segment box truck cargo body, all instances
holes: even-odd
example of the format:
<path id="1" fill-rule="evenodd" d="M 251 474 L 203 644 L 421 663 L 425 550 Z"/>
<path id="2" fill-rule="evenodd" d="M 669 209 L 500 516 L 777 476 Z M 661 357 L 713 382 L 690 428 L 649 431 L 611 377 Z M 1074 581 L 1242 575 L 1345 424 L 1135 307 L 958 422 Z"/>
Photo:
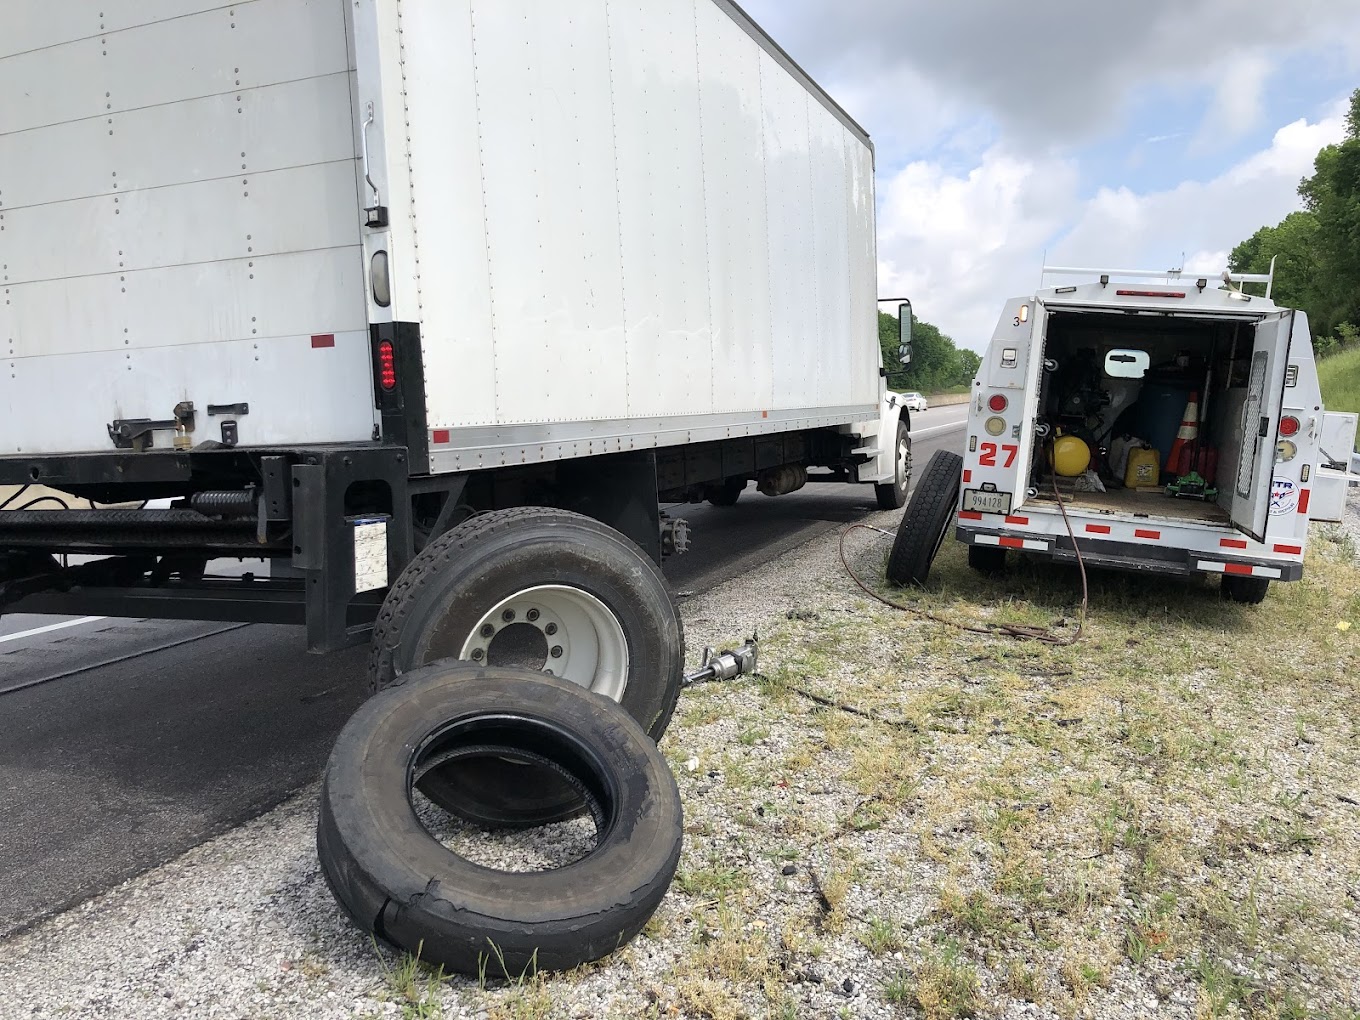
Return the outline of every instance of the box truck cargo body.
<path id="1" fill-rule="evenodd" d="M 910 466 L 907 414 L 884 389 L 878 343 L 872 147 L 866 133 L 729 0 L 247 0 L 230 6 L 213 0 L 8 0 L 0 9 L 0 332 L 7 358 L 0 379 L 0 486 L 38 485 L 144 509 L 10 510 L 0 515 L 0 609 L 305 622 L 310 648 L 323 651 L 365 639 L 393 583 L 437 541 L 490 514 L 537 506 L 580 513 L 619 532 L 654 560 L 686 543 L 684 529 L 658 512 L 658 500 L 732 502 L 751 478 L 774 495 L 803 485 L 810 467 L 875 486 L 882 506 L 902 505 Z M 204 565 L 219 556 L 268 558 L 269 576 L 217 580 Z"/>

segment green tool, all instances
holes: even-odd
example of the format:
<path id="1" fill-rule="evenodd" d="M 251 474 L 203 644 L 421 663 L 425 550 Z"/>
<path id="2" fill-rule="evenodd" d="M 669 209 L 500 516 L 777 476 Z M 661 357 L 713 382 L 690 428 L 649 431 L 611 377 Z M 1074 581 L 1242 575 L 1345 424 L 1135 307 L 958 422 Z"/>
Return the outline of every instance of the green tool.
<path id="1" fill-rule="evenodd" d="M 1199 499 L 1209 501 L 1215 500 L 1217 496 L 1217 489 L 1209 484 L 1198 472 L 1193 471 L 1180 477 L 1175 481 L 1167 485 L 1167 495 L 1175 497 Z"/>

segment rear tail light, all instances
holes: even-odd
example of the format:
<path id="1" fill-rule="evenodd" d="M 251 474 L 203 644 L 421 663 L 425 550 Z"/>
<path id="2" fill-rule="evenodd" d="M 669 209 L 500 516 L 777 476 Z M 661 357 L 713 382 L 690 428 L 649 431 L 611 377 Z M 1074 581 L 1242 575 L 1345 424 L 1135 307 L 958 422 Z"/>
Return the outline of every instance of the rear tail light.
<path id="1" fill-rule="evenodd" d="M 1299 433 L 1300 427 L 1299 421 L 1296 417 L 1290 416 L 1285 416 L 1281 418 L 1279 425 L 1279 435 L 1287 437 L 1291 437 Z"/>
<path id="2" fill-rule="evenodd" d="M 1000 413 L 1006 410 L 1008 406 L 1008 400 L 1003 394 L 993 394 L 988 401 L 988 408 L 995 413 Z"/>
<path id="3" fill-rule="evenodd" d="M 380 385 L 384 391 L 391 391 L 396 388 L 397 378 L 394 347 L 391 341 L 383 340 L 378 344 L 379 374 Z"/>

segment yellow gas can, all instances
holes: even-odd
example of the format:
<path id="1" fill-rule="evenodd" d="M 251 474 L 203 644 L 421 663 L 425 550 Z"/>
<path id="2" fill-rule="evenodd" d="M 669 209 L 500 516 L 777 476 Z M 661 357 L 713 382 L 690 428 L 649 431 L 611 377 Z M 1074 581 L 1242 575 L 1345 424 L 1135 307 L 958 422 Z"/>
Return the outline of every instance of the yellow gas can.
<path id="1" fill-rule="evenodd" d="M 1091 454 L 1089 446 L 1080 438 L 1070 435 L 1058 437 L 1054 444 L 1051 461 L 1057 474 L 1066 477 L 1076 477 L 1085 472 L 1090 464 Z"/>
<path id="2" fill-rule="evenodd" d="M 1141 486 L 1157 486 L 1160 479 L 1160 453 L 1156 450 L 1145 448 L 1133 448 L 1128 453 L 1128 462 L 1124 481 L 1127 488 L 1135 488 Z"/>

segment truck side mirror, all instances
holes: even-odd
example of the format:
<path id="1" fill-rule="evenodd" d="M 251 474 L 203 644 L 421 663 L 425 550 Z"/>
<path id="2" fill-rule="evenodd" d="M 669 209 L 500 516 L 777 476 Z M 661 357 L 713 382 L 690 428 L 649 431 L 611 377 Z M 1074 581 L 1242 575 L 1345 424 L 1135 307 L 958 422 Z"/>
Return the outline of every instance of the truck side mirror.
<path id="1" fill-rule="evenodd" d="M 899 346 L 898 350 L 900 363 L 904 365 L 910 364 L 912 357 L 912 309 L 909 301 L 904 301 L 898 306 L 899 328 Z"/>

